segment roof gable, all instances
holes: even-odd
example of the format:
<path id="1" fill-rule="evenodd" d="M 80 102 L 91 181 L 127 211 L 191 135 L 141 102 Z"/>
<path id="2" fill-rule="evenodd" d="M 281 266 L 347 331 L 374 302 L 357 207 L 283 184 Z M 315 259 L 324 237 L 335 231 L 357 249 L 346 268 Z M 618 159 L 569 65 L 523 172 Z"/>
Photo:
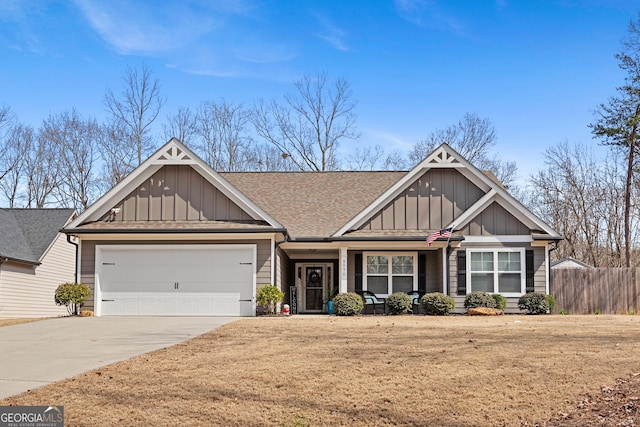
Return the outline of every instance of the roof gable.
<path id="1" fill-rule="evenodd" d="M 460 230 L 496 201 L 516 219 L 532 231 L 540 231 L 554 237 L 559 237 L 558 233 L 511 196 L 503 187 L 470 163 L 447 144 L 442 144 L 391 187 L 349 221 L 336 232 L 332 237 L 338 237 L 350 232 L 366 228 L 368 223 L 373 223 L 380 214 L 384 218 L 385 212 L 408 191 L 420 181 L 429 171 L 440 170 L 448 170 L 455 171 L 467 180 L 469 188 L 476 188 L 483 194 L 464 209 L 460 209 L 456 211 L 452 208 L 453 215 L 444 216 L 437 208 L 445 205 L 429 202 L 429 215 L 436 214 L 435 219 L 424 220 L 422 224 L 418 224 L 418 229 L 430 229 L 453 228 L 455 232 Z M 436 192 L 442 196 L 447 194 L 444 187 Z"/>
<path id="2" fill-rule="evenodd" d="M 38 264 L 58 236 L 59 230 L 67 224 L 74 214 L 74 209 L 0 209 L 0 233 L 3 237 L 0 241 L 0 258 L 8 258 L 18 261 L 34 264 Z"/>
<path id="3" fill-rule="evenodd" d="M 113 209 L 113 213 L 109 212 L 103 215 L 99 220 L 115 222 L 126 221 L 252 221 L 252 217 L 219 190 L 189 165 L 165 165 L 126 196 Z"/>
<path id="4" fill-rule="evenodd" d="M 275 228 L 283 228 L 280 224 L 208 165 L 179 141 L 173 137 L 123 180 L 111 189 L 70 224 L 66 229 L 72 229 L 87 223 L 108 219 L 114 220 L 117 215 L 122 215 L 124 209 L 135 201 L 139 201 L 141 191 L 149 191 L 152 187 L 146 188 L 158 174 L 174 167 L 182 173 L 187 169 L 190 177 L 194 176 L 202 178 L 202 185 L 198 187 L 203 191 L 209 191 L 213 189 L 219 194 L 218 200 L 227 200 L 234 211 L 243 212 L 235 215 L 239 220 L 248 218 L 257 221 L 263 221 Z M 187 195 L 193 188 L 168 188 L 162 186 L 160 197 L 167 191 L 167 197 L 174 197 L 173 201 L 179 198 L 179 204 L 192 197 Z M 185 219 L 182 214 L 172 213 L 172 219 L 176 220 Z M 144 193 L 142 198 L 154 199 L 152 195 Z M 193 200 L 203 201 L 201 197 L 194 196 Z M 191 210 L 194 206 L 185 208 L 185 214 Z M 181 180 L 182 186 L 189 181 Z M 168 211 L 165 209 L 161 215 L 165 215 Z M 207 220 L 206 216 L 197 219 Z M 174 186 L 178 181 L 173 181 Z M 176 199 L 175 194 L 180 195 Z M 110 214 L 115 217 L 109 218 Z"/>
<path id="5" fill-rule="evenodd" d="M 420 230 L 424 231 L 442 229 L 481 198 L 485 193 L 456 169 L 433 168 L 427 170 L 403 190 L 390 202 L 360 226 L 358 230 Z"/>

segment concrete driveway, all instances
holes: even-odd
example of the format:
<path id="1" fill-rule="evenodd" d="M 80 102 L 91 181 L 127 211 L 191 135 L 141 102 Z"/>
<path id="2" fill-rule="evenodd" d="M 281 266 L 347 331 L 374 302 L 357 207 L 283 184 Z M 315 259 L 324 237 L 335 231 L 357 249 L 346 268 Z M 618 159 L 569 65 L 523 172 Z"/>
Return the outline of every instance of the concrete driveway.
<path id="1" fill-rule="evenodd" d="M 50 319 L 0 328 L 0 398 L 11 396 L 103 366 L 185 341 L 238 319 L 229 317 L 127 317 L 71 317 Z"/>

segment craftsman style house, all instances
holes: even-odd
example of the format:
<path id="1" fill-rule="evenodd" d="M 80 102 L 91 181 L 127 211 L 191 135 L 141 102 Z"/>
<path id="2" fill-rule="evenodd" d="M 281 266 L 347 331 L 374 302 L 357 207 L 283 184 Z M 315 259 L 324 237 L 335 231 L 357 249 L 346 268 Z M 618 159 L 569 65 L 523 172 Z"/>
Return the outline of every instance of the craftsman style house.
<path id="1" fill-rule="evenodd" d="M 329 290 L 337 287 L 340 292 L 370 290 L 383 297 L 398 291 L 442 292 L 453 297 L 460 312 L 466 294 L 478 290 L 502 294 L 508 299 L 507 311 L 517 311 L 517 298 L 529 291 L 549 292 L 549 252 L 562 236 L 514 199 L 491 174 L 483 173 L 444 143 L 409 172 L 270 172 L 222 173 L 215 171 L 175 138 L 171 140 L 62 230 L 79 243 L 78 276 L 93 289 L 93 298 L 85 306 L 99 315 L 196 315 L 251 316 L 256 314 L 255 290 L 264 284 L 275 284 L 283 290 L 295 313 L 322 313 Z M 435 231 L 452 228 L 452 236 L 427 243 L 427 237 Z"/>

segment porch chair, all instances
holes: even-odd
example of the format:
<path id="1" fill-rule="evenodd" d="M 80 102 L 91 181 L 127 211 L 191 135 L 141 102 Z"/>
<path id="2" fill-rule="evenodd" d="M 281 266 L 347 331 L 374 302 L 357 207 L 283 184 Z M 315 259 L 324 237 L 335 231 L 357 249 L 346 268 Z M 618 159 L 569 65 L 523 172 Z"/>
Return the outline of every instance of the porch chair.
<path id="1" fill-rule="evenodd" d="M 425 292 L 421 291 L 414 290 L 407 293 L 412 299 L 412 313 L 415 314 L 419 314 L 422 312 L 421 299 L 425 294 Z"/>
<path id="2" fill-rule="evenodd" d="M 364 301 L 364 305 L 363 314 L 367 314 L 369 308 L 371 310 L 371 314 L 376 314 L 378 308 L 382 308 L 382 314 L 386 314 L 386 299 L 379 297 L 374 293 L 370 291 L 363 290 L 358 292 L 362 297 Z"/>

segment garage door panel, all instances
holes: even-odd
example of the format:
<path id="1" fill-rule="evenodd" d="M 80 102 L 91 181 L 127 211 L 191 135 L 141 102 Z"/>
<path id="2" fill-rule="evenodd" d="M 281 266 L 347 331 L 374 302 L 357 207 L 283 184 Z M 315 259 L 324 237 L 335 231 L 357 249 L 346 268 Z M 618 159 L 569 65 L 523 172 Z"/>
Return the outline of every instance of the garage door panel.
<path id="1" fill-rule="evenodd" d="M 97 247 L 101 256 L 96 258 L 96 270 L 99 274 L 101 314 L 150 315 L 198 315 L 255 316 L 255 246 L 230 247 L 221 245 L 182 246 L 178 245 L 154 246 L 145 245 L 129 246 L 118 245 Z"/>

